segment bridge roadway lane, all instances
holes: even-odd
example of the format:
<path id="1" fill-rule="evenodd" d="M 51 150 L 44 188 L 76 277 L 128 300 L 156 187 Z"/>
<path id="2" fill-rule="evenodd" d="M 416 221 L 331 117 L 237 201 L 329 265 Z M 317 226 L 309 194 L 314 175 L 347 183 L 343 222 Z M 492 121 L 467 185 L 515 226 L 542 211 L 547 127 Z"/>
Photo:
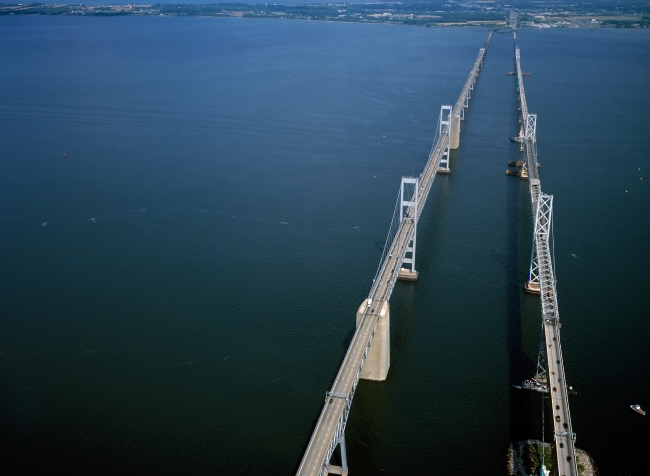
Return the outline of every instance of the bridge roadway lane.
<path id="1" fill-rule="evenodd" d="M 391 258 L 389 258 L 372 297 L 371 306 L 366 306 L 364 314 L 346 354 L 321 414 L 299 470 L 297 474 L 314 475 L 320 475 L 336 445 L 335 437 L 340 429 L 339 425 L 344 425 L 347 418 L 347 412 L 359 379 L 366 353 L 370 346 L 371 341 L 380 312 L 389 297 L 389 290 L 393 287 L 401 262 L 397 254 L 399 248 L 406 249 L 406 240 L 411 236 L 408 232 L 397 236 L 391 248 L 394 251 Z M 412 231 L 413 225 L 411 221 L 410 226 Z"/>
<path id="2" fill-rule="evenodd" d="M 578 475 L 577 468 L 572 427 L 568 402 L 568 394 L 563 364 L 563 360 L 560 342 L 560 327 L 552 262 L 548 238 L 538 234 L 536 241 L 540 274 L 540 287 L 542 303 L 543 331 L 544 329 L 548 368 L 548 384 L 552 409 L 557 461 L 560 476 Z"/>
<path id="3" fill-rule="evenodd" d="M 545 335 L 548 369 L 548 382 L 553 419 L 557 467 L 559 476 L 578 475 L 575 454 L 574 437 L 570 415 L 567 391 L 560 340 L 560 326 L 553 266 L 548 238 L 548 234 L 536 234 L 535 243 L 538 263 L 542 309 L 543 329 Z M 538 208 L 541 186 L 537 164 L 535 140 L 529 139 L 524 141 L 529 179 L 529 186 L 534 223 L 539 212 Z M 516 59 L 518 84 L 521 103 L 522 121 L 525 131 L 526 125 L 526 117 L 528 113 L 520 62 L 520 49 L 516 47 Z M 541 226 L 549 226 L 550 216 L 546 215 Z"/>
<path id="4" fill-rule="evenodd" d="M 418 201 L 419 206 L 418 211 L 418 220 L 420 215 L 438 169 L 440 160 L 448 141 L 449 136 L 460 116 L 461 109 L 465 107 L 467 97 L 472 89 L 479 71 L 484 59 L 492 34 L 490 30 L 484 48 L 479 49 L 479 54 L 474 64 L 469 76 L 457 101 L 451 114 L 451 124 L 446 127 L 432 150 L 429 158 L 423 172 L 420 177 Z"/>
<path id="5" fill-rule="evenodd" d="M 375 328 L 384 304 L 389 300 L 414 229 L 413 208 L 409 207 L 391 246 L 388 257 L 382 265 L 369 297 L 371 305 L 366 307 L 362 318 L 357 328 L 332 387 L 326 398 L 324 406 L 300 465 L 297 474 L 313 476 L 325 474 L 331 456 L 338 443 L 338 439 L 344 432 L 353 396 L 356 389 L 363 365 L 374 336 Z M 418 218 L 423 207 L 438 169 L 440 160 L 449 140 L 449 136 L 459 118 L 461 108 L 465 107 L 466 99 L 475 81 L 492 34 L 490 31 L 485 46 L 481 49 L 452 113 L 450 124 L 444 129 L 432 150 L 424 170 L 420 177 L 418 200 Z"/>

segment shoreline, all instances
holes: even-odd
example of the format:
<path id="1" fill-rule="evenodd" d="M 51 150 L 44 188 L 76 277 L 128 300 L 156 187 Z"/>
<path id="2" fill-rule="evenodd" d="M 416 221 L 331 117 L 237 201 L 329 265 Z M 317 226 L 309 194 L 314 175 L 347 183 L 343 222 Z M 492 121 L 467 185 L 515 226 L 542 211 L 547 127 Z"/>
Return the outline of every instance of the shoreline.
<path id="1" fill-rule="evenodd" d="M 541 448 L 543 448 L 545 468 L 553 474 L 552 470 L 553 468 L 552 455 L 553 449 L 551 444 L 537 440 L 527 440 L 509 445 L 506 456 L 507 463 L 506 464 L 508 476 L 538 476 L 540 473 L 541 459 L 542 453 Z M 579 476 L 597 476 L 598 472 L 592 456 L 585 451 L 575 447 L 575 451 Z"/>
<path id="2" fill-rule="evenodd" d="M 645 12 L 638 9 L 633 12 L 619 11 L 593 13 L 582 11 L 569 12 L 565 11 L 512 10 L 496 7 L 456 6 L 452 8 L 443 4 L 413 4 L 375 3 L 353 4 L 309 4 L 297 5 L 222 3 L 204 4 L 118 4 L 100 5 L 32 3 L 28 5 L 0 3 L 0 16 L 100 16 L 104 17 L 125 16 L 188 16 L 212 18 L 271 18 L 276 19 L 325 21 L 351 23 L 392 24 L 429 27 L 456 27 L 509 28 L 516 24 L 518 28 L 556 28 L 611 29 L 629 28 L 636 29 L 650 29 L 650 5 Z M 510 22 L 516 17 L 515 23 Z"/>

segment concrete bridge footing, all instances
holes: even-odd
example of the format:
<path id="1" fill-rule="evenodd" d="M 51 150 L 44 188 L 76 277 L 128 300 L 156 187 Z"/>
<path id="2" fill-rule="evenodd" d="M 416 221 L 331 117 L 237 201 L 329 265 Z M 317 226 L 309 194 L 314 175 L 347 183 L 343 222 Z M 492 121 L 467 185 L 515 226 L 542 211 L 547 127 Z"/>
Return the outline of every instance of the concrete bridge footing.
<path id="1" fill-rule="evenodd" d="M 375 334 L 365 363 L 360 378 L 365 380 L 382 381 L 386 380 L 388 371 L 390 366 L 390 306 L 388 302 L 384 301 L 377 304 L 382 306 L 380 312 L 380 316 L 377 322 Z M 364 300 L 358 310 L 356 321 L 358 327 L 367 308 L 367 300 Z"/>
<path id="2" fill-rule="evenodd" d="M 459 148 L 460 138 L 460 127 L 461 122 L 459 117 L 457 119 L 453 128 L 451 132 L 450 139 L 450 146 L 449 144 L 450 149 L 454 149 L 454 150 Z"/>

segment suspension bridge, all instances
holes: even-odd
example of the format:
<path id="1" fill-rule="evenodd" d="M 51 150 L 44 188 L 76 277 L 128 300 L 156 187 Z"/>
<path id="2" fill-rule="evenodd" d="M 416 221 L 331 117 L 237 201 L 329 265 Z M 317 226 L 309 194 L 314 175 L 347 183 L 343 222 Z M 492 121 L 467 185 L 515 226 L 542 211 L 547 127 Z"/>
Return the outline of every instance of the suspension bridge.
<path id="1" fill-rule="evenodd" d="M 490 30 L 484 46 L 480 51 L 455 106 L 441 106 L 438 130 L 426 165 L 419 177 L 403 177 L 392 222 L 379 266 L 368 297 L 358 309 L 356 330 L 330 391 L 326 392 L 324 405 L 298 470 L 297 474 L 303 476 L 335 474 L 347 475 L 348 471 L 345 441 L 345 429 L 353 398 L 359 379 L 385 381 L 390 364 L 390 310 L 389 301 L 397 279 L 417 281 L 418 273 L 415 267 L 417 222 L 437 173 L 450 173 L 450 150 L 458 148 L 460 139 L 460 124 L 463 119 L 492 35 Z M 341 466 L 330 465 L 330 460 L 337 447 L 341 449 Z"/>

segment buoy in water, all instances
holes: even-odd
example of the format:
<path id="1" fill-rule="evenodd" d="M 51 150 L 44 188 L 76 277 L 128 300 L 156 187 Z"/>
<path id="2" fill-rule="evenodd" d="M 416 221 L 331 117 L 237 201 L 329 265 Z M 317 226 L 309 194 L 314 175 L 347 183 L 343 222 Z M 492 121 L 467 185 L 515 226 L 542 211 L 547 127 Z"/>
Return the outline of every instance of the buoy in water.
<path id="1" fill-rule="evenodd" d="M 63 155 L 63 157 L 66 157 L 66 152 L 64 152 Z"/>

